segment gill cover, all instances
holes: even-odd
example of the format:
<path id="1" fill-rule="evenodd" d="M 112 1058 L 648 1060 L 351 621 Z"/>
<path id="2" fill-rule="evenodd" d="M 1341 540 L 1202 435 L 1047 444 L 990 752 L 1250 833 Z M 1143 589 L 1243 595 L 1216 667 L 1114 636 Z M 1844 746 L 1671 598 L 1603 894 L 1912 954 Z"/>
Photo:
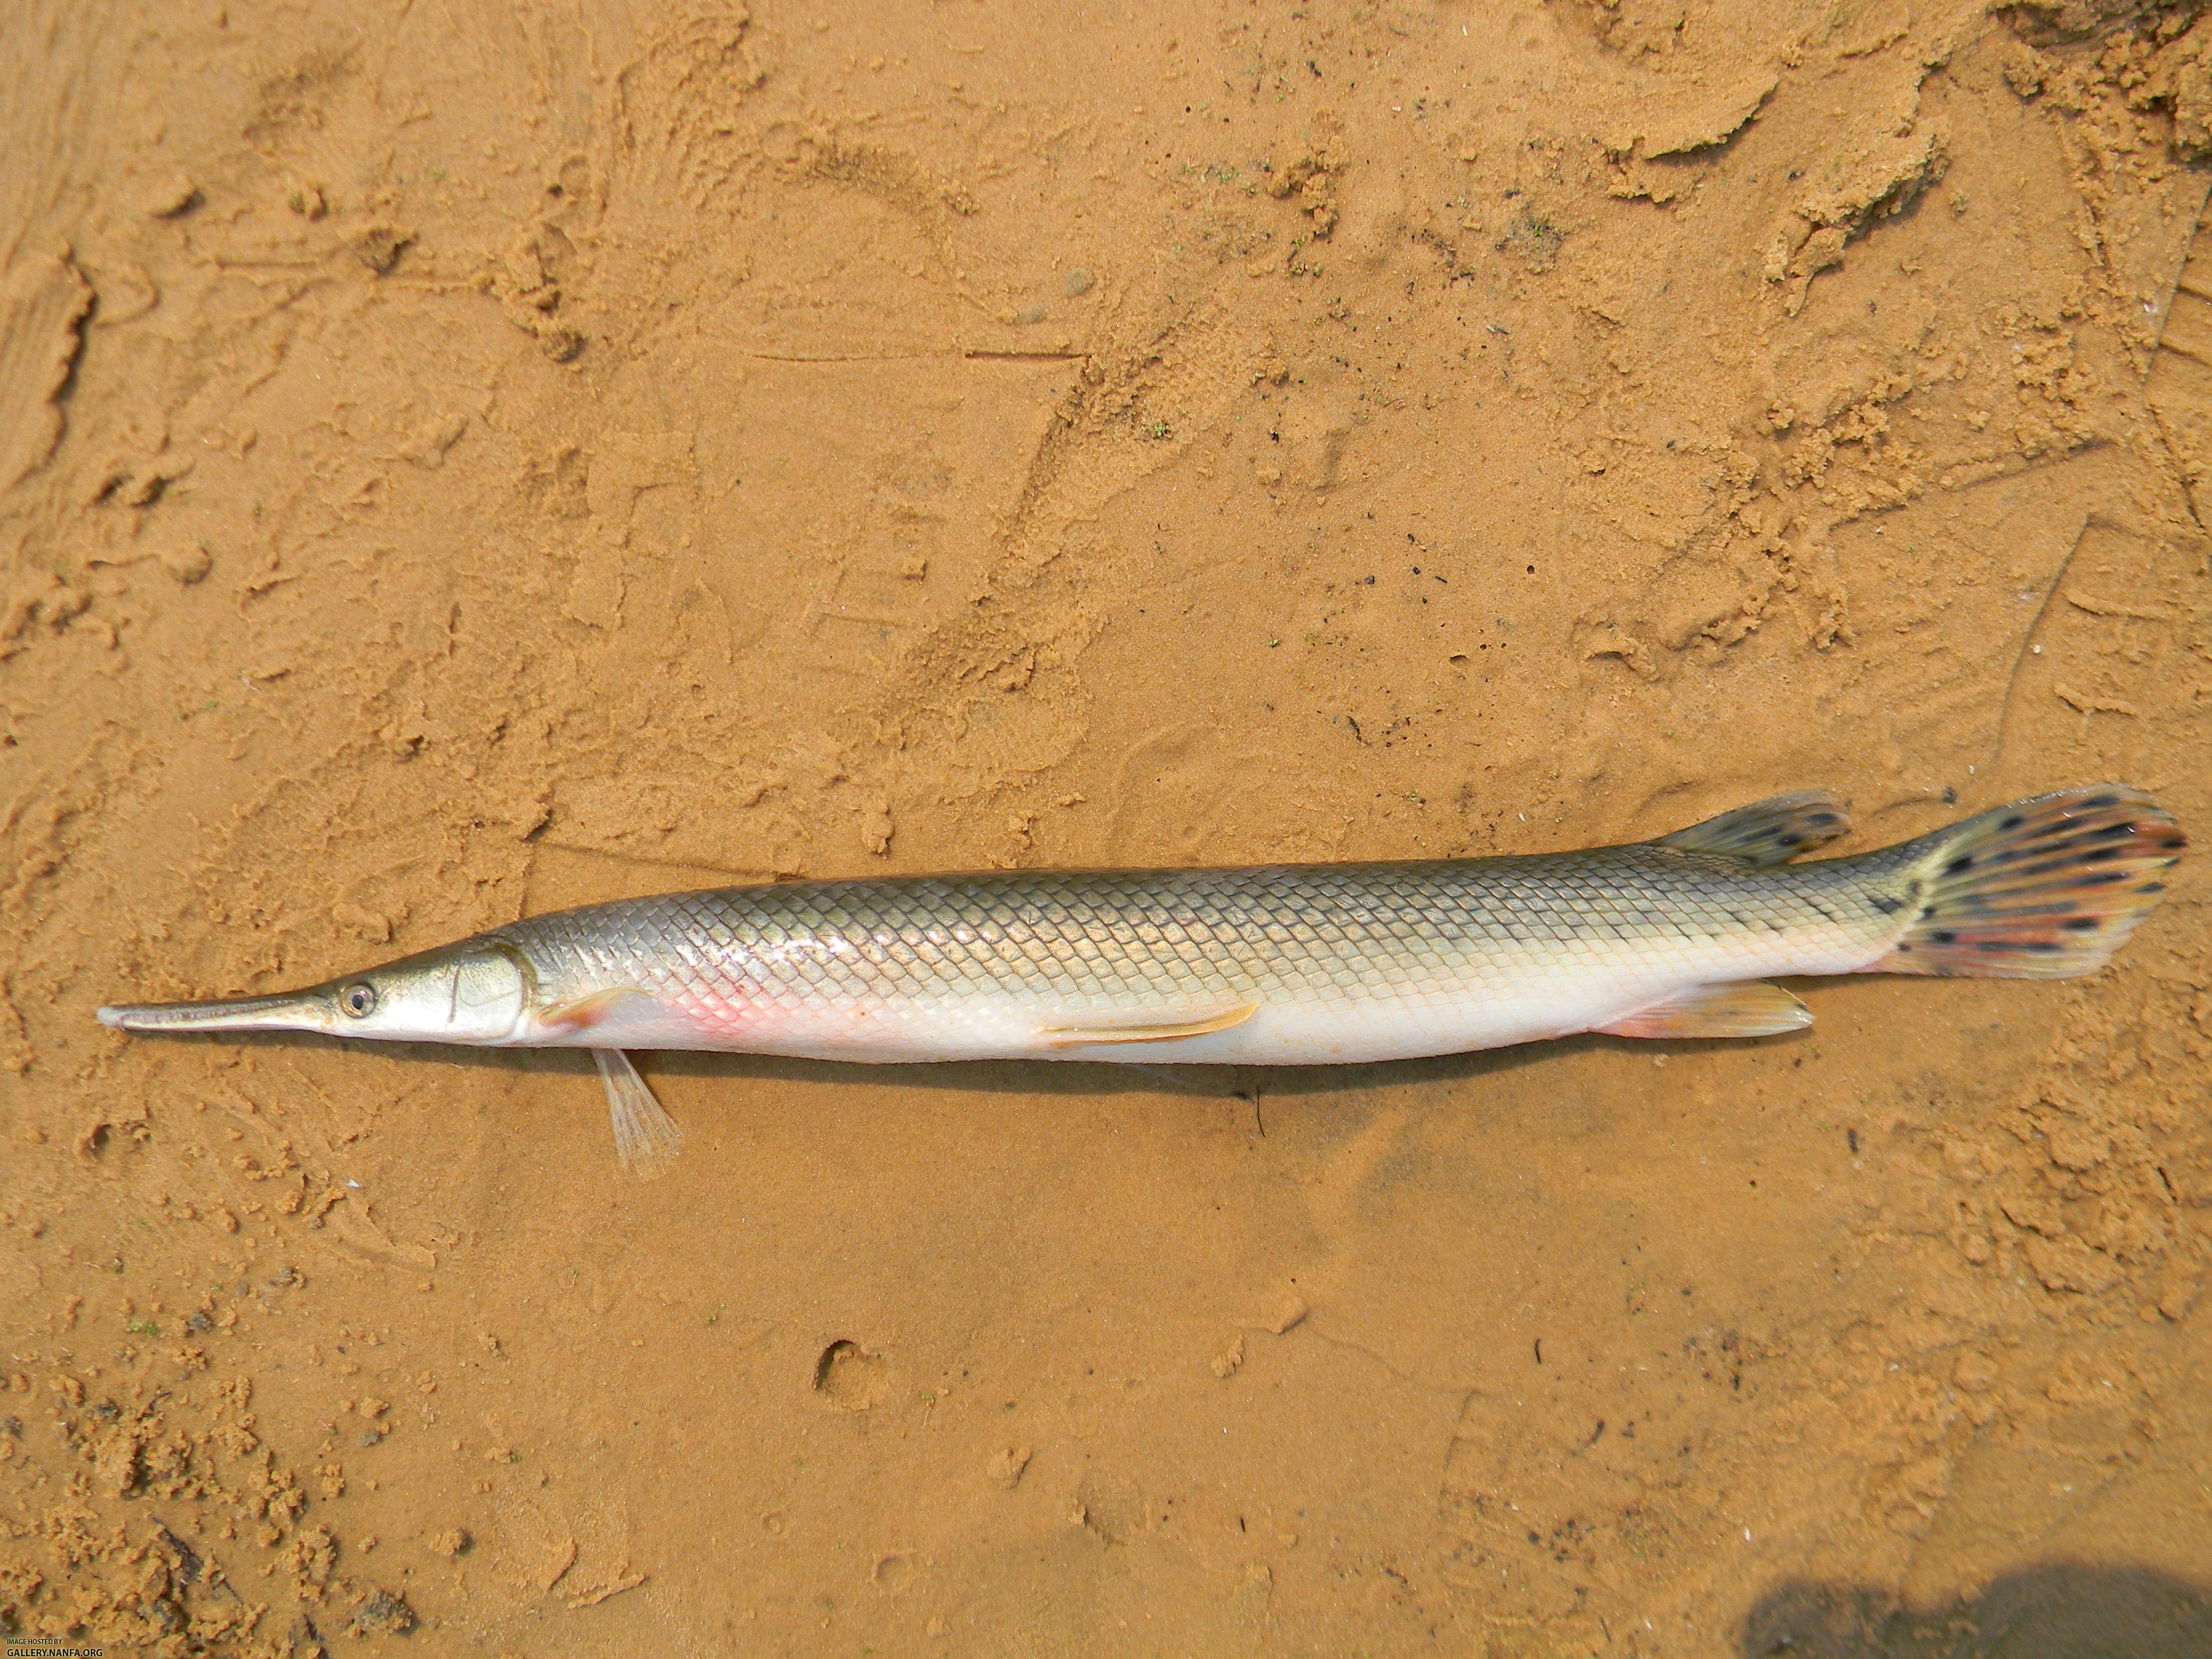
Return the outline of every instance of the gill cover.
<path id="1" fill-rule="evenodd" d="M 329 985 L 338 1014 L 337 1035 L 399 1041 L 429 1041 L 498 1045 L 514 1035 L 528 1000 L 532 974 L 512 946 L 467 940 L 394 962 Z"/>

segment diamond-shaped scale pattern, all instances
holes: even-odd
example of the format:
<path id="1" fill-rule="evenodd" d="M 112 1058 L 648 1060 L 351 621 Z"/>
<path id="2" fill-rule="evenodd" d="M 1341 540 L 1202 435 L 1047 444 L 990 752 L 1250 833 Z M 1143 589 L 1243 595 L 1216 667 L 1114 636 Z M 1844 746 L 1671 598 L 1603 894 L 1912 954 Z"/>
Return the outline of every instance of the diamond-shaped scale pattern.
<path id="1" fill-rule="evenodd" d="M 1448 1052 L 1582 1029 L 1680 986 L 1774 975 L 1846 972 L 1882 954 L 1906 921 L 1874 901 L 1898 879 L 1890 855 L 1758 870 L 1732 859 L 1649 845 L 1541 856 L 1450 861 L 1128 872 L 1020 872 L 738 888 L 647 897 L 532 918 L 497 931 L 533 964 L 542 1007 L 623 987 L 641 993 L 599 1042 L 896 1060 L 1072 1053 L 1085 1058 L 1294 1060 L 1389 1058 Z M 1233 1030 L 1113 1050 L 1065 1043 L 1054 1033 L 1203 1020 L 1247 1006 L 1256 1011 Z"/>

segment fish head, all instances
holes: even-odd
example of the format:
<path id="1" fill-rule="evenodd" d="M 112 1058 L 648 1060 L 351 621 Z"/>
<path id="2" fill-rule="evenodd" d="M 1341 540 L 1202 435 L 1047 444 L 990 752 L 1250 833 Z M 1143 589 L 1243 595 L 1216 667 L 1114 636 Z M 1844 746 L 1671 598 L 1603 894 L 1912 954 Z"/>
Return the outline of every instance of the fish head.
<path id="1" fill-rule="evenodd" d="M 346 1036 L 474 1044 L 499 1044 L 514 1035 L 523 1018 L 533 977 L 518 951 L 499 942 L 471 939 L 407 957 L 313 988 L 329 999 L 336 1016 L 335 1034 Z"/>
<path id="2" fill-rule="evenodd" d="M 503 942 L 479 938 L 458 942 L 299 990 L 253 996 L 180 1003 L 102 1007 L 100 1022 L 113 1028 L 149 1032 L 291 1031 L 376 1040 L 495 1045 L 509 1041 L 523 1024 L 534 977 L 519 951 Z"/>

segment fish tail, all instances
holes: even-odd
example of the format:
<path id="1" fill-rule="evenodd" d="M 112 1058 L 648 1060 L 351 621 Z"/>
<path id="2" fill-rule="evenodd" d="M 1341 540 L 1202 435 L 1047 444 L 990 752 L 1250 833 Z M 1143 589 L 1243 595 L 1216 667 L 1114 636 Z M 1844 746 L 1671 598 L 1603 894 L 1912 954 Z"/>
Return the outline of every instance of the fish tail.
<path id="1" fill-rule="evenodd" d="M 2165 886 L 2160 878 L 2188 844 L 2172 817 L 2147 795 L 2130 787 L 2106 785 L 2067 790 L 1999 807 L 1894 849 L 1917 916 L 1893 950 L 1863 971 L 1995 977 L 2063 977 L 2087 974 L 2102 966 L 2157 903 Z"/>

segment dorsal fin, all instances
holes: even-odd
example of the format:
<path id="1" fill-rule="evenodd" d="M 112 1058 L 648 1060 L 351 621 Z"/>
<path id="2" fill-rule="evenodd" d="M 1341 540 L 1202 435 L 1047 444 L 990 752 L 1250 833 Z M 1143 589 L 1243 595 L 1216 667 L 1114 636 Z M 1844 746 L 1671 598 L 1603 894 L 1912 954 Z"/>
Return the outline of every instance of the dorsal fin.
<path id="1" fill-rule="evenodd" d="M 1777 866 L 1846 833 L 1850 828 L 1847 803 L 1826 791 L 1803 790 L 1778 795 L 1740 808 L 1662 837 L 1655 844 L 1739 859 L 1754 866 Z"/>

